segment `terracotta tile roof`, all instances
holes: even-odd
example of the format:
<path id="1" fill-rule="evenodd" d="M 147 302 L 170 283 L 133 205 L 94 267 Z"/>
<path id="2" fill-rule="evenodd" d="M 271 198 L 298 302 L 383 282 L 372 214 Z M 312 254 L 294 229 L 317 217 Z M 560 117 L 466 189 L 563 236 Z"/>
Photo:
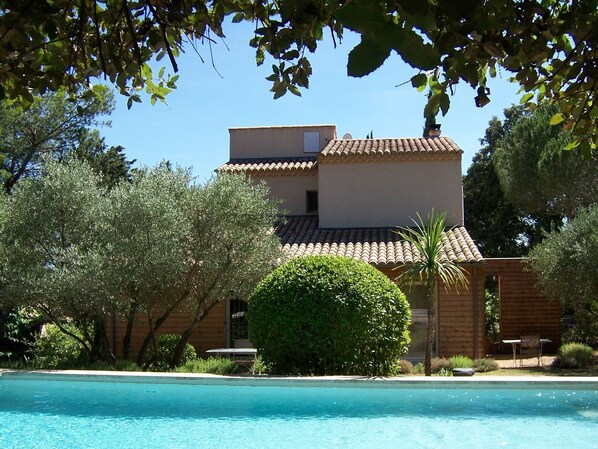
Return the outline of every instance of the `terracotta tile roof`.
<path id="1" fill-rule="evenodd" d="M 441 137 L 425 138 L 363 139 L 332 139 L 319 154 L 318 159 L 319 163 L 333 162 L 339 160 L 344 162 L 353 161 L 370 161 L 395 160 L 399 159 L 403 160 L 414 159 L 420 160 L 424 159 L 459 159 L 462 151 L 449 137 Z"/>
<path id="2" fill-rule="evenodd" d="M 234 159 L 222 165 L 215 170 L 218 172 L 236 173 L 259 174 L 265 174 L 274 175 L 279 174 L 283 175 L 300 174 L 315 174 L 317 169 L 317 161 L 315 157 L 307 158 L 286 158 L 252 159 Z"/>
<path id="3" fill-rule="evenodd" d="M 337 255 L 355 258 L 377 266 L 386 266 L 412 262 L 418 258 L 418 254 L 412 246 L 406 242 L 401 240 L 400 236 L 391 229 L 387 228 L 337 229 L 318 229 L 318 218 L 314 216 L 293 216 L 287 218 L 286 223 L 277 226 L 276 233 L 280 237 L 284 252 L 290 257 L 297 257 L 307 255 Z M 444 255 L 452 260 L 462 263 L 469 263 L 482 262 L 483 258 L 475 244 L 464 227 L 457 227 L 445 233 L 444 244 Z"/>

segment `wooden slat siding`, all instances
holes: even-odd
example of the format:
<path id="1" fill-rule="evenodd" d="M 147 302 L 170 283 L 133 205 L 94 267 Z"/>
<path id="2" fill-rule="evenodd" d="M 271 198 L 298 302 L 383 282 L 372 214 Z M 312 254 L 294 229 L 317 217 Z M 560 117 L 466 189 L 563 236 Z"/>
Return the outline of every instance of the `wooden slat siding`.
<path id="1" fill-rule="evenodd" d="M 447 292 L 444 285 L 440 281 L 438 288 L 438 356 L 445 357 L 460 354 L 474 358 L 478 358 L 484 355 L 485 344 L 483 286 L 480 275 L 483 274 L 478 266 L 477 271 L 478 280 L 475 284 L 473 277 L 474 269 L 468 266 L 466 275 L 468 282 L 467 288 L 458 288 L 450 287 Z M 477 312 L 477 323 L 474 317 L 474 312 Z M 474 303 L 474 298 L 477 302 L 477 309 Z M 474 292 L 474 283 L 477 291 Z"/>
<path id="2" fill-rule="evenodd" d="M 561 345 L 561 311 L 559 301 L 545 297 L 538 285 L 536 275 L 530 270 L 525 258 L 508 258 L 494 259 L 486 259 L 485 275 L 499 275 L 500 315 L 500 339 L 519 339 L 521 335 L 530 334 L 538 334 L 543 338 L 551 339 L 554 343 L 544 349 L 548 351 L 554 351 Z M 511 353 L 511 345 L 501 345 L 501 353 Z"/>
<path id="3" fill-rule="evenodd" d="M 205 351 L 213 348 L 224 347 L 226 341 L 225 318 L 225 302 L 220 302 L 214 306 L 202 320 L 199 326 L 192 335 L 189 342 L 194 346 L 199 356 L 205 355 Z M 187 328 L 191 321 L 191 315 L 187 312 L 174 312 L 169 318 L 161 327 L 158 334 L 166 334 L 171 333 L 180 334 Z M 147 319 L 142 315 L 134 327 L 131 340 L 131 347 L 132 351 L 131 358 L 135 358 L 140 347 L 148 331 Z M 117 357 L 122 357 L 122 340 L 124 336 L 126 325 L 125 321 L 117 321 L 115 330 L 116 344 L 116 353 Z M 110 318 L 107 324 L 109 341 L 112 342 L 112 320 Z"/>
<path id="4" fill-rule="evenodd" d="M 459 354 L 471 357 L 480 357 L 484 356 L 485 342 L 484 315 L 483 286 L 483 272 L 480 265 L 477 269 L 478 277 L 476 298 L 478 303 L 477 310 L 478 319 L 477 324 L 477 348 L 474 347 L 474 315 L 473 268 L 467 267 L 467 276 L 469 283 L 468 288 L 451 288 L 447 291 L 442 283 L 438 284 L 437 319 L 438 325 L 437 332 L 439 357 L 448 357 Z M 390 269 L 382 269 L 381 271 L 392 279 L 396 278 L 400 272 Z"/>

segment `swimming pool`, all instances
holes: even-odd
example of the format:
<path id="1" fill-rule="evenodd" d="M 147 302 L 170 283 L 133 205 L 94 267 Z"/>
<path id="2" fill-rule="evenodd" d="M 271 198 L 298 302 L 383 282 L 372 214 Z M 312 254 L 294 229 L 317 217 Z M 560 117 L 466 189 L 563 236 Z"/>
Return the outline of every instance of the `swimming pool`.
<path id="1" fill-rule="evenodd" d="M 40 377 L 18 373 L 0 375 L 0 448 L 247 448 L 504 448 L 598 448 L 598 383 L 546 383 L 540 388 L 528 383 L 456 382 L 316 381 L 219 379 L 162 377 L 116 377 L 117 383 L 105 377 L 69 376 Z"/>

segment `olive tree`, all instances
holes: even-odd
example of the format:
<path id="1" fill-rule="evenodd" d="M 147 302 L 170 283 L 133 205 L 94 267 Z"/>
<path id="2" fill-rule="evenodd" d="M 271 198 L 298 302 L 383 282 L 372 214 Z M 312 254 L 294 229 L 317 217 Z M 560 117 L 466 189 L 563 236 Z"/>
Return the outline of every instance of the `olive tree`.
<path id="1" fill-rule="evenodd" d="M 98 237 L 106 249 L 106 261 L 105 276 L 109 278 L 118 308 L 114 313 L 126 323 L 122 345 L 123 357 L 129 358 L 131 350 L 131 337 L 134 326 L 141 321 L 146 321 L 150 330 L 146 343 L 138 354 L 138 363 L 142 362 L 147 345 L 154 340 L 154 332 L 163 321 L 156 326 L 155 314 L 159 316 L 176 309 L 189 293 L 188 280 L 188 257 L 186 247 L 191 227 L 188 218 L 189 199 L 191 176 L 186 170 L 173 170 L 164 164 L 153 168 L 143 168 L 135 172 L 132 182 L 121 183 L 111 191 L 107 198 L 106 231 Z"/>
<path id="2" fill-rule="evenodd" d="M 538 276 L 540 284 L 548 296 L 562 300 L 564 307 L 573 310 L 577 327 L 578 337 L 595 346 L 598 339 L 598 263 L 598 206 L 595 205 L 582 211 L 559 232 L 555 231 L 548 234 L 544 241 L 535 247 L 530 254 L 530 261 L 533 269 Z"/>
<path id="3" fill-rule="evenodd" d="M 267 189 L 261 184 L 255 185 L 239 175 L 221 175 L 203 185 L 193 185 L 189 172 L 162 165 L 151 169 L 145 168 L 136 171 L 131 182 L 122 182 L 109 190 L 102 187 L 102 179 L 85 163 L 73 160 L 63 164 L 48 159 L 37 178 L 21 181 L 6 202 L 6 217 L 0 256 L 6 258 L 0 286 L 0 305 L 5 306 L 31 306 L 40 311 L 63 332 L 80 343 L 92 359 L 112 359 L 104 325 L 109 316 L 126 322 L 122 350 L 125 357 L 131 356 L 131 335 L 135 325 L 146 322 L 148 330 L 137 356 L 140 365 L 149 346 L 154 345 L 160 328 L 174 311 L 185 311 L 191 314 L 191 325 L 180 336 L 181 351 L 209 309 L 219 301 L 232 297 L 244 297 L 274 266 L 282 256 L 278 242 L 272 231 L 277 215 L 277 203 L 267 199 Z M 181 355 L 177 345 L 172 362 L 174 367 Z"/>
<path id="4" fill-rule="evenodd" d="M 182 334 L 173 356 L 172 365 L 177 365 L 188 340 L 208 311 L 220 301 L 231 298 L 247 298 L 257 283 L 273 270 L 283 257 L 278 238 L 273 231 L 274 225 L 278 218 L 278 202 L 267 198 L 268 190 L 265 184 L 253 184 L 243 175 L 220 174 L 204 185 L 191 189 L 189 215 L 190 230 L 186 245 L 189 262 L 187 277 L 190 291 L 186 306 L 191 314 L 191 323 Z"/>
<path id="5" fill-rule="evenodd" d="M 410 308 L 404 295 L 392 281 L 379 271 L 365 262 L 337 256 L 307 256 L 294 259 L 279 267 L 258 285 L 249 300 L 248 320 L 251 339 L 266 363 L 271 364 L 273 372 L 281 374 L 333 375 L 337 374 L 386 375 L 393 373 L 397 360 L 406 352 L 409 341 Z"/>
<path id="6" fill-rule="evenodd" d="M 114 308 L 113 298 L 102 275 L 106 266 L 106 253 L 97 237 L 104 232 L 105 191 L 99 187 L 99 179 L 87 164 L 74 161 L 67 166 L 48 159 L 39 178 L 26 180 L 16 185 L 14 192 L 6 201 L 7 224 L 3 237 L 6 261 L 5 280 L 0 296 L 3 306 L 30 306 L 42 312 L 47 320 L 51 321 L 82 345 L 92 359 L 103 357 L 103 349 L 108 347 L 103 326 L 106 317 Z M 67 324 L 73 321 L 81 333 L 72 332 Z"/>

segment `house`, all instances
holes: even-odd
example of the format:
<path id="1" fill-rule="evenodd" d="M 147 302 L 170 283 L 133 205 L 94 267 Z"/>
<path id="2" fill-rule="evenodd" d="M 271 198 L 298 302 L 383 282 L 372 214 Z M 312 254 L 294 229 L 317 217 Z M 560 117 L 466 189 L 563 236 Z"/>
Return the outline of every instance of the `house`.
<path id="1" fill-rule="evenodd" d="M 446 213 L 450 229 L 446 231 L 444 246 L 445 256 L 464 266 L 470 288 L 457 290 L 440 284 L 437 293 L 437 338 L 435 352 L 439 357 L 460 354 L 478 358 L 486 354 L 487 345 L 485 328 L 484 289 L 486 274 L 499 279 L 501 296 L 508 298 L 501 313 L 502 338 L 518 338 L 522 333 L 535 332 L 560 343 L 559 306 L 549 302 L 538 292 L 532 276 L 521 259 L 485 260 L 464 226 L 461 163 L 462 150 L 450 138 L 441 136 L 416 138 L 354 139 L 349 135 L 338 139 L 335 125 L 230 128 L 230 160 L 216 170 L 221 173 L 244 173 L 253 180 L 268 183 L 271 197 L 281 200 L 281 211 L 288 219 L 275 229 L 284 251 L 291 257 L 320 254 L 341 255 L 368 262 L 390 277 L 398 277 L 397 267 L 416 258 L 413 250 L 394 230 L 412 225 L 418 213 L 424 217 L 432 210 Z M 211 309 L 190 341 L 200 352 L 216 347 L 238 347 L 250 344 L 244 319 L 247 304 L 240 299 L 228 299 Z M 422 287 L 417 285 L 405 292 L 412 309 L 410 358 L 424 357 L 427 321 L 427 302 Z M 162 327 L 161 333 L 177 332 L 188 318 L 183 314 L 177 314 Z M 521 302 L 523 288 L 525 301 Z M 527 319 L 520 318 L 523 311 Z"/>
<path id="2" fill-rule="evenodd" d="M 281 208 L 287 216 L 287 222 L 276 229 L 285 252 L 293 257 L 309 254 L 329 254 L 342 255 L 366 261 L 393 278 L 399 274 L 393 268 L 413 258 L 412 249 L 393 232 L 398 226 L 410 226 L 419 213 L 424 216 L 432 209 L 446 212 L 449 224 L 456 227 L 447 234 L 447 256 L 467 266 L 471 289 L 458 292 L 439 289 L 438 354 L 481 353 L 484 343 L 484 322 L 483 307 L 478 306 L 483 295 L 481 284 L 476 284 L 473 279 L 484 260 L 463 225 L 463 209 L 461 179 L 461 149 L 448 137 L 396 139 L 337 139 L 335 125 L 230 128 L 230 161 L 219 168 L 218 172 L 245 173 L 255 180 L 267 182 L 272 197 L 282 200 Z M 426 302 L 423 289 L 416 286 L 407 293 L 413 313 L 411 357 L 423 356 L 427 321 Z"/>

